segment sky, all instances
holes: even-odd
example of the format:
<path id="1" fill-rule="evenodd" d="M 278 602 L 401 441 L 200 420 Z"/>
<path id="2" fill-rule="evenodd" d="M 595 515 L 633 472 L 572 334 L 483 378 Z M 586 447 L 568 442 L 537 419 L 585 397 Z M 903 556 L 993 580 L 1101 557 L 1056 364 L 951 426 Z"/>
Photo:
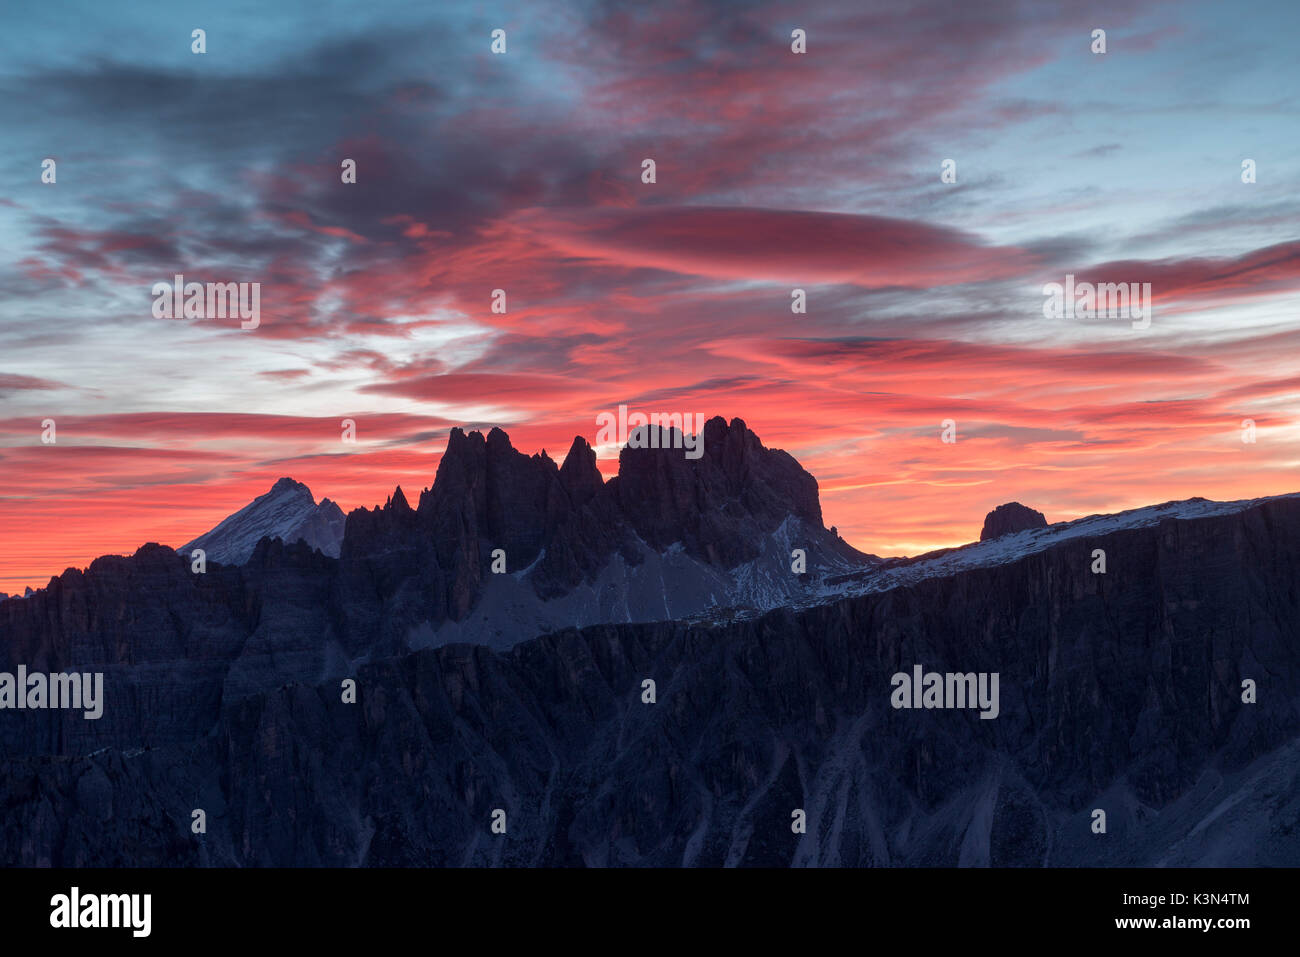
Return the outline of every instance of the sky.
<path id="1" fill-rule="evenodd" d="M 8 11 L 0 47 L 0 591 L 19 592 L 103 554 L 129 554 L 146 541 L 180 546 L 289 475 L 350 510 L 431 485 L 450 427 L 504 428 L 521 451 L 561 457 L 578 434 L 595 444 L 601 413 L 629 410 L 742 418 L 767 446 L 788 450 L 818 479 L 825 522 L 861 550 L 908 555 L 975 540 L 987 510 L 1015 499 L 1058 521 L 1194 496 L 1231 500 L 1300 490 L 1300 4 L 954 2 L 688 3 L 131 2 L 66 2 Z M 155 317 L 153 287 L 179 273 L 188 281 L 260 283 L 260 321 Z M 1150 283 L 1151 319 L 1048 316 L 1044 285 L 1077 281 Z M 597 447 L 605 475 L 617 472 L 617 445 Z M 805 290 L 806 313 L 792 313 L 793 289 Z M 793 30 L 805 30 L 806 53 L 792 52 Z M 206 53 L 193 52 L 192 30 L 205 30 Z"/>

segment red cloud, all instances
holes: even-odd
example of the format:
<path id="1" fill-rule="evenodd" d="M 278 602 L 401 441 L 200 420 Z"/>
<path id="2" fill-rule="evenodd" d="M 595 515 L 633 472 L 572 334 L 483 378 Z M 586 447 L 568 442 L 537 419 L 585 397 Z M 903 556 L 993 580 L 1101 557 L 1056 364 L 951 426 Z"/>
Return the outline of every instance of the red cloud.
<path id="1" fill-rule="evenodd" d="M 546 244 L 565 255 L 594 259 L 625 267 L 645 267 L 725 279 L 821 283 L 849 283 L 867 287 L 925 287 L 1001 279 L 1024 274 L 1039 262 L 1036 257 L 1017 248 L 988 246 L 977 238 L 958 231 L 903 219 L 792 210 L 659 206 L 642 208 L 577 211 L 531 210 L 510 220 L 533 241 Z"/>

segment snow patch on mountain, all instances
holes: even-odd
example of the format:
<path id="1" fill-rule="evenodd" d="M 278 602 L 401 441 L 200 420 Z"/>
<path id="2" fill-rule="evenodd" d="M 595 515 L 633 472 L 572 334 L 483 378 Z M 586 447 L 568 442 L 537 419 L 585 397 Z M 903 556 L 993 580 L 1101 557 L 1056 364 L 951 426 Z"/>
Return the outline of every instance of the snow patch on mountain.
<path id="1" fill-rule="evenodd" d="M 1255 499 L 1219 502 L 1198 498 L 1170 502 L 1112 514 L 1094 515 L 1071 521 L 1023 531 L 968 545 L 907 559 L 886 560 L 882 565 L 867 571 L 829 580 L 821 595 L 823 599 L 880 592 L 929 578 L 944 577 L 972 568 L 1003 565 L 1073 539 L 1104 536 L 1115 531 L 1153 526 L 1167 520 L 1192 520 L 1242 512 L 1270 501 L 1300 498 L 1300 492 Z"/>

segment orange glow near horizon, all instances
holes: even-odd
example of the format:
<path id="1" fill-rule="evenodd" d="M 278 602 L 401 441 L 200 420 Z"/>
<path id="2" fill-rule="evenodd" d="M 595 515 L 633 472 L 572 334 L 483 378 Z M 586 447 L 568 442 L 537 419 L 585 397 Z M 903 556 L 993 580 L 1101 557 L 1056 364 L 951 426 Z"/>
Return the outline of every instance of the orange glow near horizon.
<path id="1" fill-rule="evenodd" d="M 1196 496 L 1222 500 L 1251 498 L 1296 491 L 1295 426 L 1278 416 L 1259 416 L 1256 443 L 1241 442 L 1240 412 L 1215 411 L 1211 400 L 1134 409 L 1131 404 L 1089 405 L 1070 429 L 1029 433 L 1032 415 L 1018 405 L 998 409 L 998 424 L 980 419 L 971 402 L 926 400 L 925 409 L 911 414 L 899 396 L 860 397 L 862 417 L 818 428 L 807 425 L 845 408 L 847 396 L 832 391 L 819 413 L 815 390 L 804 390 L 808 400 L 798 415 L 792 397 L 752 402 L 746 422 L 768 448 L 784 448 L 818 479 L 824 522 L 859 550 L 880 555 L 914 554 L 975 541 L 987 511 L 1006 501 L 1021 501 L 1056 522 Z M 207 530 L 288 475 L 308 485 L 318 501 L 328 496 L 345 510 L 381 505 L 399 485 L 412 502 L 432 483 L 447 435 L 409 446 L 385 447 L 391 437 L 423 429 L 415 417 L 355 416 L 363 440 L 354 446 L 312 440 L 335 421 L 230 416 L 196 421 L 174 414 L 151 419 L 155 445 L 73 445 L 67 432 L 96 430 L 104 443 L 115 432 L 143 427 L 111 417 L 68 421 L 56 446 L 8 446 L 0 494 L 0 592 L 42 587 L 68 567 L 84 568 L 99 555 L 130 554 L 147 541 L 178 546 Z M 594 443 L 596 427 L 591 425 L 504 425 L 517 449 L 530 455 L 544 450 L 559 463 L 576 434 Z M 300 454 L 243 464 L 271 438 L 278 447 L 292 439 Z M 182 438 L 187 431 L 197 435 L 225 432 L 223 452 Z M 686 398 L 673 400 L 673 411 L 717 408 L 716 398 Z M 940 442 L 940 421 L 950 417 L 958 422 L 957 443 Z M 597 463 L 607 479 L 618 471 L 615 457 Z M 11 436 L 20 422 L 0 424 Z M 221 477 L 202 481 L 204 472 L 219 472 Z M 875 404 L 874 428 L 866 427 Z"/>

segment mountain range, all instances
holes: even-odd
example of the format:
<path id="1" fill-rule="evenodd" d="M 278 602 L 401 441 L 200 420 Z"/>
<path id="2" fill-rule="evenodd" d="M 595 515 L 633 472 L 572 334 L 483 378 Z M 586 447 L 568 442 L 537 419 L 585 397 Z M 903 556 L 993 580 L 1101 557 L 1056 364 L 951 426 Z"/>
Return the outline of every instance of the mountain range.
<path id="1" fill-rule="evenodd" d="M 707 422 L 699 461 L 670 447 L 623 449 L 617 477 L 602 481 L 590 446 L 578 438 L 561 464 L 514 450 L 504 432 L 452 432 L 433 483 L 412 506 L 399 488 L 382 507 L 348 514 L 337 558 L 306 541 L 264 536 L 241 564 L 213 560 L 196 575 L 187 556 L 156 544 L 69 570 L 32 595 L 0 603 L 0 669 L 102 671 L 106 698 L 102 719 L 51 710 L 0 712 L 0 861 L 10 865 L 1104 865 L 1295 864 L 1300 854 L 1300 494 L 1228 504 L 1191 500 L 1053 525 L 1019 521 L 975 544 L 905 560 L 859 554 L 823 526 L 816 481 L 784 452 L 766 449 L 741 420 Z M 1001 703 L 995 721 L 966 710 L 900 710 L 891 705 L 891 677 L 913 670 L 1000 675 Z M 191 832 L 193 810 L 205 811 L 206 833 Z M 509 823 L 504 835 L 490 829 L 498 809 Z"/>
<path id="2" fill-rule="evenodd" d="M 348 631 L 370 632 L 364 642 L 415 648 L 465 639 L 501 648 L 553 628 L 617 621 L 673 620 L 726 610 L 765 610 L 817 591 L 824 578 L 879 564 L 879 559 L 858 552 L 823 525 L 815 480 L 784 452 L 766 449 L 741 420 L 714 419 L 704 425 L 702 458 L 660 454 L 658 448 L 624 448 L 617 476 L 606 483 L 597 468 L 595 451 L 579 436 L 559 466 L 544 453 L 531 456 L 516 451 L 500 428 L 484 434 L 453 429 L 432 487 L 422 491 L 414 509 L 399 486 L 381 508 L 356 510 L 346 517 L 328 498 L 316 505 L 308 487 L 289 478 L 178 551 L 187 556 L 201 547 L 210 561 L 244 565 L 263 538 L 304 543 L 341 561 L 339 587 L 347 593 Z M 807 571 L 791 572 L 801 561 Z"/>

